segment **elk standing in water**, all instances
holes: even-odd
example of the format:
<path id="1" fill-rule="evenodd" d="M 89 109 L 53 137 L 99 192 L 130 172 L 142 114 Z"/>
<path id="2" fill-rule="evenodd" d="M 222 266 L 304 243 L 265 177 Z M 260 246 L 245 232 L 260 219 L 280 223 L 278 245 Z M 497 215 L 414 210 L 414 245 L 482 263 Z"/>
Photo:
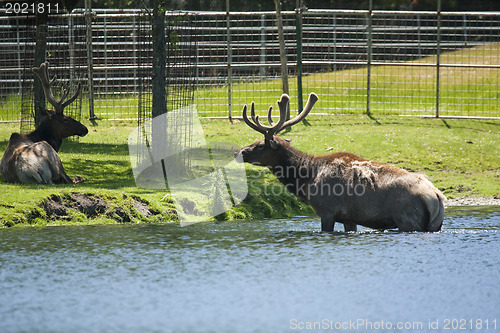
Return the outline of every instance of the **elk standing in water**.
<path id="1" fill-rule="evenodd" d="M 83 177 L 70 178 L 65 172 L 60 159 L 57 153 L 64 138 L 74 135 L 85 136 L 89 130 L 81 123 L 63 114 L 64 108 L 73 102 L 80 92 L 80 83 L 76 92 L 66 101 L 69 91 L 69 85 L 64 91 L 60 100 L 56 100 L 51 91 L 51 85 L 55 82 L 55 77 L 49 81 L 48 76 L 48 63 L 46 62 L 33 69 L 41 81 L 46 99 L 55 109 L 54 111 L 41 109 L 43 117 L 36 129 L 28 134 L 13 133 L 10 138 L 5 152 L 0 162 L 0 170 L 5 181 L 9 182 L 49 184 L 54 183 L 78 183 L 84 181 Z"/>
<path id="2" fill-rule="evenodd" d="M 241 154 L 244 162 L 268 167 L 288 190 L 308 202 L 320 217 L 323 231 L 333 231 L 335 222 L 343 223 L 345 231 L 356 231 L 358 225 L 376 229 L 386 229 L 397 228 L 401 231 L 437 231 L 441 229 L 444 213 L 444 196 L 424 175 L 416 174 L 390 165 L 369 161 L 350 153 L 342 152 L 321 156 L 311 156 L 296 149 L 287 141 L 275 135 L 281 131 L 303 120 L 311 110 L 318 97 L 311 93 L 303 111 L 294 119 L 285 122 L 289 98 L 285 93 L 278 102 L 281 117 L 277 123 L 273 123 L 271 116 L 272 106 L 268 111 L 268 120 L 271 126 L 263 125 L 255 114 L 254 103 L 250 104 L 252 121 L 247 118 L 247 105 L 243 109 L 243 119 L 248 126 L 263 134 L 266 138 L 240 149 L 236 154 Z"/>

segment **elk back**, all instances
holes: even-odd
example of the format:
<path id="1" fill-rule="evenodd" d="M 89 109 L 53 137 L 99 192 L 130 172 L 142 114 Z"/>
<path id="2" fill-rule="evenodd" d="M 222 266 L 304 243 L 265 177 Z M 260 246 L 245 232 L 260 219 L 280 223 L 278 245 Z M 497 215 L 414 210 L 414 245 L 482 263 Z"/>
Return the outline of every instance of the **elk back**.
<path id="1" fill-rule="evenodd" d="M 36 142 L 26 141 L 24 137 L 17 133 L 12 134 L 5 152 L 0 163 L 0 170 L 5 181 L 19 183 L 49 184 L 54 183 L 67 182 L 64 176 L 65 174 L 62 167 L 62 163 L 58 155 L 51 145 L 45 141 Z"/>

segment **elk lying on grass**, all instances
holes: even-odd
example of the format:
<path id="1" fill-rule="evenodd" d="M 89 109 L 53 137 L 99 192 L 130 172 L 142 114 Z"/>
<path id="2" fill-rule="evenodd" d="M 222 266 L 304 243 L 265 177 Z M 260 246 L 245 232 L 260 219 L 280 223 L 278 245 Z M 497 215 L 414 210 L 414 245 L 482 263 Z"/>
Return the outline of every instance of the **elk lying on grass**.
<path id="1" fill-rule="evenodd" d="M 56 100 L 51 92 L 51 86 L 56 78 L 49 81 L 48 76 L 48 63 L 42 63 L 39 68 L 32 68 L 39 77 L 43 87 L 46 100 L 55 107 L 55 111 L 40 109 L 43 117 L 36 129 L 28 134 L 13 133 L 10 138 L 5 152 L 0 162 L 0 169 L 4 180 L 8 182 L 49 184 L 54 183 L 78 183 L 86 180 L 81 177 L 70 178 L 65 172 L 58 154 L 63 139 L 73 135 L 85 136 L 89 131 L 83 124 L 63 114 L 64 108 L 73 102 L 80 92 L 80 84 L 76 92 L 66 102 L 62 101 L 67 98 L 69 91 L 69 85 L 64 91 L 59 101 Z"/>
<path id="2" fill-rule="evenodd" d="M 265 138 L 240 149 L 236 154 L 241 154 L 244 162 L 268 167 L 288 190 L 308 202 L 320 217 L 323 231 L 333 231 L 335 222 L 343 223 L 345 231 L 356 231 L 358 225 L 376 229 L 388 229 L 397 228 L 401 231 L 437 231 L 441 228 L 444 215 L 443 194 L 423 175 L 412 173 L 394 166 L 370 161 L 350 153 L 342 152 L 321 156 L 312 156 L 295 149 L 289 142 L 277 136 L 279 132 L 303 120 L 311 110 L 318 98 L 312 92 L 303 111 L 293 119 L 285 122 L 289 99 L 285 93 L 278 102 L 280 113 L 279 121 L 274 124 L 271 115 L 272 107 L 268 110 L 268 120 L 271 126 L 263 125 L 255 114 L 254 103 L 250 104 L 252 121 L 247 118 L 247 105 L 243 109 L 243 118 L 246 124 L 258 132 L 264 134 Z"/>

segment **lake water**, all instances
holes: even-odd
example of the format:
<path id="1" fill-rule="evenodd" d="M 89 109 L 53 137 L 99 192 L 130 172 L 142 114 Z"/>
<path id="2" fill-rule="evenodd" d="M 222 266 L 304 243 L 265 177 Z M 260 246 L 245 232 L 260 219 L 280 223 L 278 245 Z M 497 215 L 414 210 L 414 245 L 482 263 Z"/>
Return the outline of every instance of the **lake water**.
<path id="1" fill-rule="evenodd" d="M 184 228 L 173 224 L 155 225 L 124 225 L 49 227 L 0 230 L 0 332 L 274 332 L 309 331 L 315 328 L 329 331 L 406 332 L 454 332 L 461 331 L 500 332 L 500 207 L 448 209 L 443 230 L 437 233 L 414 233 L 380 232 L 363 229 L 356 233 L 321 233 L 319 218 L 208 223 L 199 223 Z"/>

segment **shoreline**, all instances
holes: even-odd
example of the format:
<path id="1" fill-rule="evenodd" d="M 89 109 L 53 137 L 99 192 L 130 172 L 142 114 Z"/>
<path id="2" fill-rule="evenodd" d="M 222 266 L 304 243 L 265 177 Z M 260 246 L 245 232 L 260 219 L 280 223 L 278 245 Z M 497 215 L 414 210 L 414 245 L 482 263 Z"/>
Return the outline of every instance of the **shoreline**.
<path id="1" fill-rule="evenodd" d="M 135 195 L 129 196 L 124 195 L 118 198 L 107 195 L 76 192 L 64 192 L 58 195 L 54 193 L 19 217 L 19 213 L 11 215 L 11 219 L 0 219 L 0 228 L 17 226 L 52 225 L 56 221 L 56 225 L 123 224 L 134 223 L 176 222 L 177 216 L 172 200 L 168 200 L 163 208 L 154 202 Z M 242 219 L 261 219 L 272 218 L 283 219 L 289 217 L 301 215 L 316 216 L 310 206 L 300 203 L 298 199 L 290 195 L 283 198 L 268 197 L 264 198 L 258 196 L 248 201 L 233 207 L 215 219 L 236 222 Z M 500 197 L 496 196 L 466 196 L 445 200 L 445 208 L 489 207 L 494 206 L 500 208 Z M 271 209 L 264 211 L 255 207 L 261 207 L 263 200 L 275 203 L 271 207 L 276 205 L 288 208 L 280 210 Z"/>
<path id="2" fill-rule="evenodd" d="M 152 223 L 179 222 L 173 198 L 165 196 L 157 201 L 155 197 L 141 196 L 136 194 L 128 195 L 124 194 L 118 195 L 107 193 L 80 191 L 68 192 L 64 190 L 59 193 L 53 193 L 37 202 L 26 205 L 21 209 L 15 205 L 8 205 L 0 204 L 1 213 L 0 218 L 0 229 L 4 228 L 30 226 L 63 225 L 88 225 L 144 223 Z M 213 220 L 233 222 L 244 219 L 256 220 L 269 218 L 282 219 L 297 216 L 317 216 L 309 205 L 291 194 L 290 194 L 282 196 L 272 196 L 250 195 L 240 204 L 215 217 Z M 444 203 L 444 207 L 451 212 L 455 209 L 466 208 L 487 209 L 500 212 L 500 199 L 499 195 L 487 196 L 473 196 L 469 195 L 448 199 Z"/>
<path id="3" fill-rule="evenodd" d="M 460 197 L 449 199 L 445 202 L 445 207 L 454 207 L 475 206 L 500 206 L 500 197 L 495 196 L 491 197 L 481 197 L 467 196 L 463 196 L 465 197 Z"/>

